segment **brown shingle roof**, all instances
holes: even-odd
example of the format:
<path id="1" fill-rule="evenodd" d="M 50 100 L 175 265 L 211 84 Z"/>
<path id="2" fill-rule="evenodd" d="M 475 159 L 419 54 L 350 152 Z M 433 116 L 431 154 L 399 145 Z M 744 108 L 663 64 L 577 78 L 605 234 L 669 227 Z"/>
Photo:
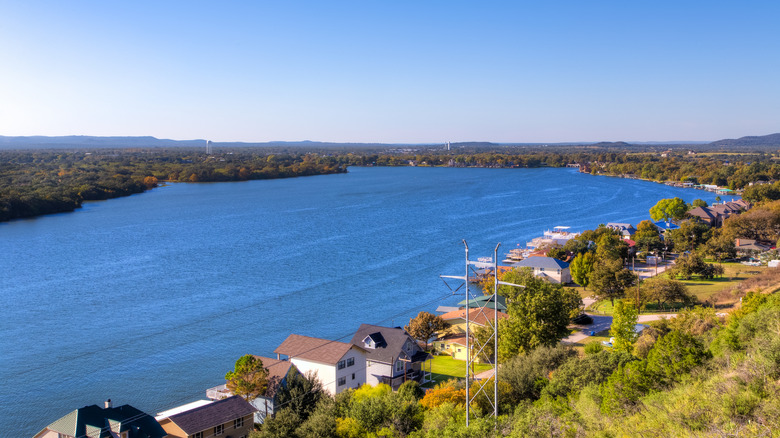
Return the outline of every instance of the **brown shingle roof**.
<path id="1" fill-rule="evenodd" d="M 289 361 L 281 360 L 253 355 L 256 358 L 261 360 L 264 368 L 268 369 L 268 385 L 264 396 L 266 397 L 273 398 L 277 391 L 281 382 L 285 379 L 290 369 L 294 365 Z"/>
<path id="2" fill-rule="evenodd" d="M 285 355 L 291 358 L 297 358 L 327 364 L 336 364 L 352 347 L 359 348 L 350 343 L 346 343 L 299 335 L 292 334 L 280 345 L 274 351 L 275 353 Z"/>
<path id="3" fill-rule="evenodd" d="M 470 323 L 475 323 L 484 326 L 488 320 L 492 321 L 494 317 L 494 310 L 487 308 L 477 308 L 475 309 L 470 309 L 469 316 Z M 465 308 L 464 309 L 448 312 L 440 316 L 446 321 L 451 321 L 457 319 L 463 319 L 465 322 L 466 314 Z M 498 311 L 498 319 L 504 319 L 508 318 L 508 314 Z"/>
<path id="4" fill-rule="evenodd" d="M 194 434 L 254 413 L 258 410 L 240 396 L 233 396 L 228 398 L 210 403 L 201 407 L 177 414 L 168 418 L 190 436 Z"/>

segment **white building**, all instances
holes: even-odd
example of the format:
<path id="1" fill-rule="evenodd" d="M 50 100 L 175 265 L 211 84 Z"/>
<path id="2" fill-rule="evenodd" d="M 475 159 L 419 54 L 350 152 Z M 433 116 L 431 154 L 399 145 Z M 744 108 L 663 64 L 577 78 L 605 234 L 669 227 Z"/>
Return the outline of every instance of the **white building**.
<path id="1" fill-rule="evenodd" d="M 366 350 L 353 344 L 292 334 L 274 351 L 277 355 L 277 359 L 282 360 L 284 355 L 303 375 L 310 371 L 316 374 L 322 383 L 324 389 L 334 395 L 348 388 L 356 388 L 366 383 Z"/>

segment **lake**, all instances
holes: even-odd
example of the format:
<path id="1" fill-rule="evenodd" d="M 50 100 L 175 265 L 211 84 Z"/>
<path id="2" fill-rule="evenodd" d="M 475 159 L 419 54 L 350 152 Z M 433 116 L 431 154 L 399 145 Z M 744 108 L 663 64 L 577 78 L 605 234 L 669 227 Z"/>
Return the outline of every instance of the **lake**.
<path id="1" fill-rule="evenodd" d="M 77 408 L 112 399 L 115 406 L 128 403 L 151 414 L 204 397 L 206 388 L 221 384 L 237 358 L 248 353 L 275 357 L 273 350 L 291 333 L 348 341 L 360 324 L 403 325 L 420 311 L 457 303 L 463 296 L 451 297 L 439 274 L 463 275 L 464 257 L 463 238 L 469 242 L 471 258 L 491 256 L 496 243 L 501 242 L 500 256 L 556 225 L 571 226 L 575 232 L 609 222 L 639 223 L 659 199 L 678 196 L 689 202 L 699 197 L 711 204 L 716 194 L 641 181 L 580 174 L 572 169 L 353 168 L 346 174 L 236 183 L 174 184 L 125 198 L 88 203 L 79 211 L 0 224 L 0 301 L 5 315 L 0 321 L 0 375 L 4 396 L 0 398 L 0 436 L 32 436 L 51 422 Z"/>

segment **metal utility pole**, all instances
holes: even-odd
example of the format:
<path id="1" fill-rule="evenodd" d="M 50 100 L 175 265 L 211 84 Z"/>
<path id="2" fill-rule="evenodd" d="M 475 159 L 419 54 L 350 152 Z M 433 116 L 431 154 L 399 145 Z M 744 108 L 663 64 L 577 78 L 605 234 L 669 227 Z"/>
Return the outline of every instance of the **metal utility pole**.
<path id="1" fill-rule="evenodd" d="M 443 275 L 440 277 L 462 280 L 466 286 L 465 290 L 466 350 L 467 354 L 466 373 L 466 423 L 468 427 L 470 420 L 470 405 L 480 396 L 485 396 L 492 408 L 492 415 L 498 417 L 498 377 L 497 373 L 498 331 L 498 285 L 507 285 L 517 287 L 525 286 L 501 281 L 498 278 L 498 250 L 500 243 L 495 246 L 493 260 L 469 261 L 469 250 L 467 242 L 463 240 L 466 257 L 466 272 L 464 277 Z M 494 279 L 493 294 L 486 299 L 484 295 L 480 295 L 485 301 L 482 305 L 471 293 L 469 274 L 474 267 L 483 268 L 493 268 Z M 474 363 L 479 357 L 484 357 L 492 366 L 493 390 L 492 401 L 487 387 L 489 379 L 477 380 L 474 371 Z M 487 326 L 493 330 L 490 336 L 483 342 L 471 335 L 471 309 L 478 309 L 474 316 L 482 318 Z M 483 351 L 492 343 L 493 349 L 492 357 L 483 356 Z M 476 390 L 472 395 L 471 386 L 471 381 L 478 381 Z M 493 307 L 492 320 L 488 315 L 491 302 Z M 476 305 L 472 308 L 472 303 Z"/>

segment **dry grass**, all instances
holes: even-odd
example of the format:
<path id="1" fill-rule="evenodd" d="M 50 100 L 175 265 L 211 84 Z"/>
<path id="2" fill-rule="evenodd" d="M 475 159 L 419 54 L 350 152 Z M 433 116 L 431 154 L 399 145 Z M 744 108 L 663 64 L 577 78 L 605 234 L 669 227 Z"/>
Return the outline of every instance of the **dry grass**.
<path id="1" fill-rule="evenodd" d="M 721 307 L 725 305 L 733 304 L 737 302 L 749 292 L 758 292 L 771 293 L 780 290 L 780 269 L 772 268 L 763 268 L 762 272 L 743 281 L 731 287 L 722 290 L 709 297 L 707 304 Z"/>

